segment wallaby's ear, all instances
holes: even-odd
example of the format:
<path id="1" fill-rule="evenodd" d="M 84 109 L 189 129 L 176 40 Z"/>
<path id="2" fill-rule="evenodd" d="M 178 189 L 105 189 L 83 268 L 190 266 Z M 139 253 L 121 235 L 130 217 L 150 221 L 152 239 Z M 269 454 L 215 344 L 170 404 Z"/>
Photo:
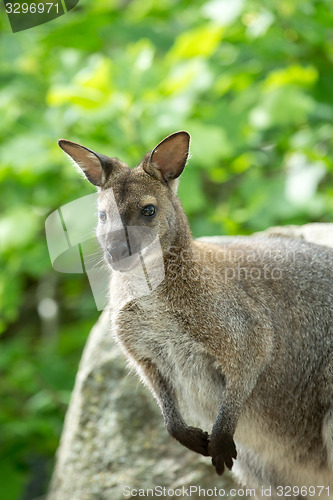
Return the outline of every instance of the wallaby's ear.
<path id="1" fill-rule="evenodd" d="M 58 144 L 63 151 L 69 155 L 82 170 L 89 181 L 93 184 L 100 187 L 104 185 L 111 173 L 116 169 L 121 168 L 119 160 L 111 158 L 95 152 L 85 147 L 71 141 L 59 139 Z"/>
<path id="2" fill-rule="evenodd" d="M 190 135 L 184 131 L 179 131 L 168 136 L 155 147 L 151 153 L 148 161 L 143 166 L 144 170 L 150 175 L 166 182 L 171 181 L 179 177 L 185 167 L 189 152 Z"/>

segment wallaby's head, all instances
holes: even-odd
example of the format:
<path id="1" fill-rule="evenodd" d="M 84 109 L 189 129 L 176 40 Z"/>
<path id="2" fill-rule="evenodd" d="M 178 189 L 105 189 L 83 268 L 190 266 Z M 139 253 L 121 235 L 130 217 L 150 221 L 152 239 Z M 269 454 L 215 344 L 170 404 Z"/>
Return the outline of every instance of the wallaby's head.
<path id="1" fill-rule="evenodd" d="M 177 197 L 178 178 L 184 169 L 188 157 L 190 136 L 187 132 L 181 131 L 168 136 L 146 155 L 138 166 L 132 169 L 118 159 L 105 156 L 73 142 L 61 139 L 59 145 L 83 171 L 87 179 L 99 189 L 98 202 L 99 223 L 97 229 L 97 236 L 104 251 L 107 262 L 113 269 L 122 271 L 131 268 L 139 257 L 139 252 L 144 252 L 158 238 L 164 256 L 172 245 L 179 245 L 183 235 L 189 233 L 187 221 Z"/>

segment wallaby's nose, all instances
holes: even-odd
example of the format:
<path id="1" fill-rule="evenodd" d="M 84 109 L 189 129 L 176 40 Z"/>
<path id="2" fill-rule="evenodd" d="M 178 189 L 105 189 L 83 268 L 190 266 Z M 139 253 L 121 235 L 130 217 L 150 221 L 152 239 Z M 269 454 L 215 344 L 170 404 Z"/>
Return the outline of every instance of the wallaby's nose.
<path id="1" fill-rule="evenodd" d="M 107 247 L 107 252 L 113 261 L 118 261 L 130 256 L 130 254 L 128 246 L 126 242 L 122 241 L 112 241 Z"/>

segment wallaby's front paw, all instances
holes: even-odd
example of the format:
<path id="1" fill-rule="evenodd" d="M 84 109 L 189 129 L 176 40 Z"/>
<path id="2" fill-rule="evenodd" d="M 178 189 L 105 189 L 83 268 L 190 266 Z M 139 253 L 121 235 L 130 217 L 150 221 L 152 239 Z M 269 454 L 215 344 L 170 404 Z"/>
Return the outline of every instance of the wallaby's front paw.
<path id="1" fill-rule="evenodd" d="M 207 432 L 205 432 L 200 429 L 189 426 L 182 434 L 181 438 L 179 441 L 185 446 L 191 450 L 200 454 L 204 456 L 209 456 L 208 449 L 209 436 Z"/>
<path id="2" fill-rule="evenodd" d="M 229 435 L 225 434 L 220 436 L 214 436 L 210 438 L 208 449 L 209 454 L 212 458 L 212 463 L 216 470 L 217 474 L 222 475 L 224 471 L 225 464 L 230 471 L 233 465 L 233 459 L 237 459 L 237 453 L 235 444 L 233 438 Z"/>

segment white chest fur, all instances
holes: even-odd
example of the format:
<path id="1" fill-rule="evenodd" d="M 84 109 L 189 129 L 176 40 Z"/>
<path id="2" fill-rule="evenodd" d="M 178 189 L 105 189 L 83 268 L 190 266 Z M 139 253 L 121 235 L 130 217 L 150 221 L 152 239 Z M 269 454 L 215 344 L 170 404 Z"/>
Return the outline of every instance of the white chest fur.
<path id="1" fill-rule="evenodd" d="M 137 359 L 148 358 L 157 367 L 162 376 L 166 379 L 176 395 L 180 411 L 188 424 L 200 426 L 210 432 L 216 416 L 224 387 L 224 376 L 214 365 L 214 359 L 206 353 L 201 345 L 188 335 L 176 318 L 168 311 L 163 303 L 156 304 L 157 294 L 151 294 L 138 300 L 136 308 L 124 310 L 124 298 L 118 285 L 118 296 L 112 301 L 112 289 L 111 293 L 111 304 L 115 305 L 116 300 L 122 309 L 113 308 L 112 319 L 112 329 L 116 340 L 120 345 L 130 364 L 144 380 Z M 126 344 L 130 344 L 130 353 Z"/>

